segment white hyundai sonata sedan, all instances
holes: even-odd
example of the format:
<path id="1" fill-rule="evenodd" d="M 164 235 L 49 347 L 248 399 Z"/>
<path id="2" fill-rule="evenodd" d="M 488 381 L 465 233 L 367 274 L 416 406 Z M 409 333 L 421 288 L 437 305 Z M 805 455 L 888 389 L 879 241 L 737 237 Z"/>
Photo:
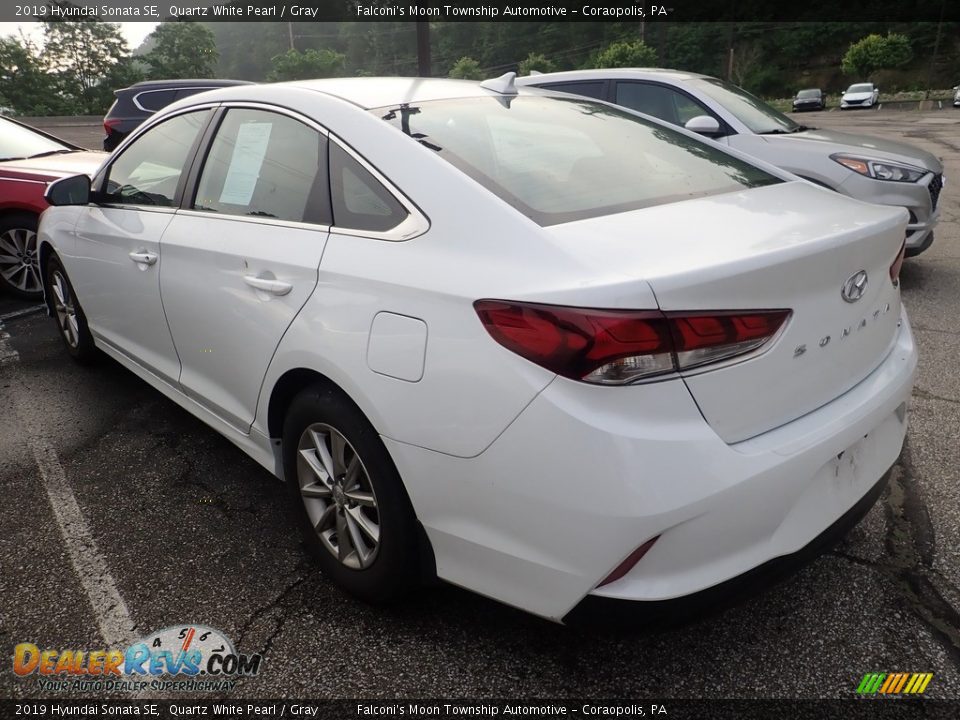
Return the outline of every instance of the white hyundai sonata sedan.
<path id="1" fill-rule="evenodd" d="M 517 88 L 507 76 L 487 83 L 413 79 L 346 79 L 226 88 L 180 101 L 153 117 L 112 155 L 93 180 L 68 177 L 51 185 L 39 235 L 48 303 L 70 355 L 83 362 L 101 350 L 190 411 L 288 483 L 299 523 L 324 572 L 347 591 L 366 600 L 395 599 L 426 573 L 556 621 L 588 599 L 658 601 L 698 595 L 785 557 L 807 553 L 855 522 L 877 497 L 902 447 L 917 355 L 898 289 L 907 211 L 847 199 L 679 129 L 598 101 Z"/>

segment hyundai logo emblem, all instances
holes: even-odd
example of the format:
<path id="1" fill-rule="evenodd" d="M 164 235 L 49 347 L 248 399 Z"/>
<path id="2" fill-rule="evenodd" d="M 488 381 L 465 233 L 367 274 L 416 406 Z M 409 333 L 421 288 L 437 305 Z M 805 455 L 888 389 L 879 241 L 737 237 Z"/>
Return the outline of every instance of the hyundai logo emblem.
<path id="1" fill-rule="evenodd" d="M 844 301 L 851 303 L 857 302 L 864 295 L 868 280 L 868 276 L 866 270 L 859 270 L 845 281 L 841 289 L 841 295 Z"/>

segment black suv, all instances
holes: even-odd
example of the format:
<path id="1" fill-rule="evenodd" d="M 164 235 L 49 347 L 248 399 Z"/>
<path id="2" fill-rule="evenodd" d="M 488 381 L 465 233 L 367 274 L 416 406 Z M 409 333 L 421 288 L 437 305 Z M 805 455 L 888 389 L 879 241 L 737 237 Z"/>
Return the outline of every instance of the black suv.
<path id="1" fill-rule="evenodd" d="M 159 80 L 139 82 L 129 87 L 114 92 L 116 99 L 104 118 L 103 124 L 106 136 L 103 142 L 104 151 L 112 151 L 137 127 L 152 114 L 175 101 L 194 94 L 221 87 L 250 84 L 246 81 L 203 79 L 181 79 L 177 80 Z"/>

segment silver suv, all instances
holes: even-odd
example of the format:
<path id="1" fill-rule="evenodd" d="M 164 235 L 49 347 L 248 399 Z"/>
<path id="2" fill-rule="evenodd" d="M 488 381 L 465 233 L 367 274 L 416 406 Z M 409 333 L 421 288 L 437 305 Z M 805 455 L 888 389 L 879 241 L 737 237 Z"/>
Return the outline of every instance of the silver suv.
<path id="1" fill-rule="evenodd" d="M 906 255 L 915 256 L 932 245 L 938 214 L 937 204 L 943 184 L 943 165 L 937 157 L 912 145 L 867 136 L 810 128 L 799 124 L 741 88 L 714 77 L 666 69 L 609 69 L 540 74 L 516 79 L 518 85 L 542 87 L 605 100 L 692 130 L 780 167 L 817 184 L 864 201 L 904 207 L 910 212 L 906 240 Z"/>

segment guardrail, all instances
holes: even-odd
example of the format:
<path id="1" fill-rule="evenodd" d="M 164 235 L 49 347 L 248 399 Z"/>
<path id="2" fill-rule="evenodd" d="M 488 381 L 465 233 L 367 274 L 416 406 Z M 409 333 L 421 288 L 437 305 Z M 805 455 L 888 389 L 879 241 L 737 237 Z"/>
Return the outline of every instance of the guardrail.
<path id="1" fill-rule="evenodd" d="M 102 122 L 102 116 L 39 116 L 35 117 L 23 116 L 16 116 L 17 120 L 26 124 L 45 128 L 68 127 L 78 127 L 99 126 Z"/>
<path id="2" fill-rule="evenodd" d="M 877 107 L 880 110 L 907 111 L 925 111 L 948 110 L 954 110 L 951 99 L 942 99 L 940 100 L 916 100 L 894 101 L 881 101 Z"/>

